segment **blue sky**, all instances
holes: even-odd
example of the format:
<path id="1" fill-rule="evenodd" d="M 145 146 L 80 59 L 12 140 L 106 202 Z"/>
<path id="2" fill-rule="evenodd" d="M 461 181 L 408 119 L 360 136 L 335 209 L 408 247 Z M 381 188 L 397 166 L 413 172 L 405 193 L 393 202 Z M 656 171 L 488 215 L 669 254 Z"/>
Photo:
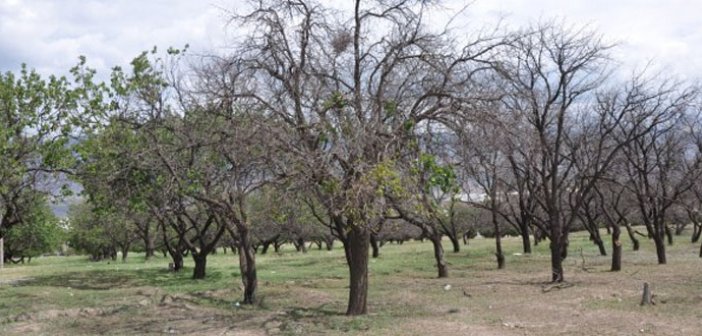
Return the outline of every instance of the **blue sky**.
<path id="1" fill-rule="evenodd" d="M 141 51 L 156 45 L 162 48 L 189 44 L 194 52 L 223 51 L 236 31 L 236 27 L 226 25 L 227 11 L 242 8 L 241 0 L 147 0 L 0 0 L 0 71 L 15 70 L 23 62 L 43 73 L 63 73 L 76 63 L 79 55 L 86 55 L 91 66 L 105 72 L 114 65 L 124 65 Z M 457 24 L 488 25 L 500 19 L 509 27 L 519 27 L 535 21 L 556 18 L 578 25 L 586 24 L 600 31 L 610 40 L 620 43 L 613 56 L 626 68 L 644 67 L 650 60 L 658 68 L 689 78 L 702 77 L 702 3 L 697 0 L 476 0 L 450 0 L 443 3 L 449 10 L 471 4 L 467 11 L 457 20 Z M 331 0 L 336 7 L 349 6 L 350 0 Z"/>

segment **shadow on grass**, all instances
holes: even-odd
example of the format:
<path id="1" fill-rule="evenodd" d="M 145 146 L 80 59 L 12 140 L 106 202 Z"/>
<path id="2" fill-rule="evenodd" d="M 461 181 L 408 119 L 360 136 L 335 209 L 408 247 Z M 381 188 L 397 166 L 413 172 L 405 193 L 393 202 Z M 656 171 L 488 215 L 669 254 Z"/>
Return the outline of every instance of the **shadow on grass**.
<path id="1" fill-rule="evenodd" d="M 93 270 L 77 272 L 71 272 L 59 274 L 35 277 L 16 284 L 17 287 L 36 286 L 59 287 L 69 287 L 81 290 L 108 290 L 118 288 L 125 288 L 145 286 L 162 287 L 180 286 L 193 284 L 192 274 L 186 270 L 176 273 L 160 269 L 142 269 L 140 270 Z M 210 271 L 205 279 L 206 281 L 216 282 L 222 278 L 222 273 L 217 271 Z"/>

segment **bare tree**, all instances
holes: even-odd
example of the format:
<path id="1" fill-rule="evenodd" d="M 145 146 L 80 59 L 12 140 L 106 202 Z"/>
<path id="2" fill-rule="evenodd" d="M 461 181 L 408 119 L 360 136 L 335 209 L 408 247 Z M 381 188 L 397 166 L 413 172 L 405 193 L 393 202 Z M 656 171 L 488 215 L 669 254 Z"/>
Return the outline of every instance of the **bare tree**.
<path id="1" fill-rule="evenodd" d="M 682 195 L 692 189 L 700 174 L 700 156 L 694 145 L 690 148 L 690 143 L 683 127 L 684 115 L 688 106 L 686 100 L 677 103 L 668 105 L 669 113 L 678 116 L 666 122 L 656 125 L 648 133 L 633 140 L 624 149 L 626 175 L 628 179 L 626 186 L 635 197 L 638 210 L 642 221 L 655 244 L 659 264 L 666 264 L 665 241 L 666 234 L 672 242 L 672 233 L 667 225 L 671 208 L 679 201 Z"/>
<path id="2" fill-rule="evenodd" d="M 242 104 L 251 104 L 253 109 L 278 121 L 269 125 L 270 140 L 288 154 L 284 164 L 280 164 L 281 174 L 308 188 L 317 198 L 336 227 L 344 244 L 350 273 L 350 293 L 347 315 L 366 314 L 368 249 L 371 233 L 384 216 L 385 200 L 376 193 L 378 181 L 368 177 L 408 143 L 417 125 L 455 110 L 467 98 L 463 95 L 475 71 L 483 66 L 498 42 L 489 38 L 478 38 L 468 43 L 460 43 L 443 32 L 434 33 L 422 22 L 429 2 L 418 0 L 368 1 L 355 0 L 350 13 L 330 10 L 313 1 L 261 1 L 253 2 L 249 13 L 235 17 L 235 21 L 250 28 L 250 33 L 232 57 L 232 63 L 240 65 L 239 88 L 233 96 Z"/>
<path id="3" fill-rule="evenodd" d="M 694 90 L 685 89 L 673 92 L 665 84 L 651 89 L 637 77 L 624 93 L 609 94 L 603 86 L 608 74 L 608 47 L 599 35 L 585 30 L 565 29 L 552 24 L 545 24 L 525 33 L 524 37 L 514 43 L 513 52 L 508 54 L 498 69 L 508 84 L 503 102 L 513 119 L 521 124 L 509 134 L 513 137 L 519 137 L 529 148 L 523 160 L 516 161 L 534 182 L 528 185 L 533 186 L 538 208 L 533 217 L 534 223 L 551 240 L 552 281 L 559 282 L 564 280 L 562 260 L 567 256 L 568 233 L 578 219 L 583 207 L 593 195 L 595 185 L 605 174 L 620 151 L 635 140 L 640 139 L 660 125 L 676 117 L 676 113 L 691 99 Z M 660 102 L 664 105 L 655 108 L 655 102 Z"/>

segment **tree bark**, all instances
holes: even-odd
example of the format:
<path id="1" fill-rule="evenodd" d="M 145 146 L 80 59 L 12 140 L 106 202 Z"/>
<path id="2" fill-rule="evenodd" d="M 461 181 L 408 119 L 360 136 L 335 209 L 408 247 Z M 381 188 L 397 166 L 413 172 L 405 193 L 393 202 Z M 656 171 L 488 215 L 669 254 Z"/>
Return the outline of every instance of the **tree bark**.
<path id="1" fill-rule="evenodd" d="M 620 240 L 621 232 L 621 228 L 618 226 L 613 226 L 612 233 L 612 256 L 611 271 L 621 271 L 622 245 Z"/>
<path id="2" fill-rule="evenodd" d="M 128 255 L 130 246 L 129 244 L 125 244 L 127 245 L 123 245 L 121 249 L 122 257 L 122 262 L 126 262 L 127 260 Z"/>
<path id="3" fill-rule="evenodd" d="M 437 233 L 429 237 L 433 245 L 434 250 L 434 254 L 437 264 L 438 278 L 448 278 L 448 269 L 447 264 L 444 257 L 444 252 L 443 247 L 441 243 L 441 234 Z"/>
<path id="4" fill-rule="evenodd" d="M 262 248 L 261 253 L 263 255 L 267 254 L 269 247 L 272 244 L 269 242 L 265 242 L 262 244 Z"/>
<path id="5" fill-rule="evenodd" d="M 370 243 L 372 250 L 372 257 L 375 258 L 379 257 L 379 245 L 377 240 L 377 236 L 375 234 L 371 234 L 370 237 Z"/>
<path id="6" fill-rule="evenodd" d="M 664 230 L 666 238 L 667 236 L 668 245 L 671 246 L 673 245 L 673 235 L 672 231 L 668 225 L 664 225 Z"/>
<path id="7" fill-rule="evenodd" d="M 599 235 L 596 238 L 595 236 L 594 242 L 598 247 L 600 255 L 603 256 L 607 256 L 607 254 L 604 242 L 603 241 Z"/>
<path id="8" fill-rule="evenodd" d="M 493 200 L 493 211 L 491 211 L 492 215 L 492 221 L 494 229 L 495 235 L 496 252 L 495 253 L 497 259 L 498 269 L 504 269 L 505 265 L 505 259 L 502 248 L 501 241 L 501 232 L 499 224 L 497 217 L 498 215 L 496 211 L 496 205 Z"/>
<path id="9" fill-rule="evenodd" d="M 653 296 L 648 283 L 644 283 L 643 289 L 642 300 L 640 305 L 650 305 L 654 304 L 653 300 Z"/>
<path id="10" fill-rule="evenodd" d="M 659 265 L 660 264 L 666 264 L 667 262 L 666 257 L 665 244 L 664 237 L 660 234 L 655 234 L 653 238 L 654 238 L 654 243 L 656 247 L 656 252 Z"/>
<path id="11" fill-rule="evenodd" d="M 560 221 L 557 217 L 558 213 L 551 215 L 551 239 L 550 245 L 552 273 L 552 282 L 564 282 L 564 272 L 562 263 L 563 259 L 563 244 L 562 229 Z"/>
<path id="12" fill-rule="evenodd" d="M 298 238 L 296 241 L 296 245 L 298 252 L 307 253 L 307 248 L 306 246 L 303 238 Z"/>
<path id="13" fill-rule="evenodd" d="M 345 249 L 347 261 L 349 266 L 350 279 L 349 290 L 349 299 L 346 314 L 350 316 L 367 314 L 368 272 L 369 251 L 370 239 L 370 234 L 367 229 L 355 227 L 348 232 L 346 245 L 349 245 Z"/>
<path id="14" fill-rule="evenodd" d="M 195 267 L 193 273 L 193 279 L 204 279 L 206 275 L 206 271 L 207 253 L 202 253 L 202 251 L 199 253 L 192 253 L 192 256 L 195 263 Z"/>
<path id="15" fill-rule="evenodd" d="M 629 223 L 625 223 L 626 229 L 631 241 L 632 241 L 632 248 L 634 251 L 638 251 L 640 247 L 640 245 L 639 241 L 635 236 L 634 230 L 633 229 Z"/>
<path id="16" fill-rule="evenodd" d="M 149 260 L 153 258 L 155 254 L 155 245 L 153 235 L 151 234 L 151 230 L 149 230 L 149 226 L 147 226 L 143 237 L 145 249 L 145 260 Z"/>
<path id="17" fill-rule="evenodd" d="M 459 253 L 460 251 L 460 242 L 457 236 L 455 235 L 450 235 L 449 238 L 452 244 L 454 254 L 455 253 Z"/>
<path id="18" fill-rule="evenodd" d="M 239 263 L 244 289 L 244 293 L 243 304 L 254 304 L 255 300 L 257 285 L 257 275 L 255 259 L 255 255 L 251 246 L 249 234 L 248 230 L 240 227 L 239 232 L 240 241 L 239 248 Z"/>
<path id="19" fill-rule="evenodd" d="M 523 249 L 523 253 L 527 254 L 531 254 L 532 251 L 531 246 L 530 236 L 528 226 L 526 228 L 522 228 L 521 233 Z"/>
<path id="20" fill-rule="evenodd" d="M 178 272 L 182 270 L 184 266 L 184 258 L 181 252 L 177 251 L 178 252 L 171 256 L 172 259 L 174 263 L 174 272 Z"/>
<path id="21" fill-rule="evenodd" d="M 700 236 L 702 233 L 702 226 L 701 226 L 697 224 L 693 224 L 693 232 L 691 238 L 691 242 L 693 243 L 697 243 L 699 240 Z"/>

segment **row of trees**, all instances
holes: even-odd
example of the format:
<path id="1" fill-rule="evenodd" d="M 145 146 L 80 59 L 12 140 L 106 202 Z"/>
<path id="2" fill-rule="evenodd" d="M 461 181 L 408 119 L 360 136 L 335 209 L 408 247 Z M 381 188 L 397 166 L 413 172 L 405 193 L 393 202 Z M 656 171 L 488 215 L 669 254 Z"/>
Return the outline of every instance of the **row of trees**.
<path id="1" fill-rule="evenodd" d="M 552 282 L 564 281 L 563 259 L 567 257 L 569 232 L 585 227 L 605 252 L 599 229 L 605 227 L 612 232 L 612 270 L 621 269 L 621 226 L 625 226 L 634 240 L 631 223 L 643 224 L 657 248 L 659 263 L 665 263 L 665 239 L 674 214 L 688 214 L 677 223 L 695 222 L 695 236 L 700 235 L 700 181 L 702 151 L 698 88 L 642 72 L 622 80 L 609 54 L 611 46 L 595 33 L 546 22 L 519 31 L 483 30 L 474 34 L 457 33 L 449 26 L 437 29 L 426 24 L 433 6 L 422 0 L 354 1 L 351 10 L 339 11 L 310 0 L 284 1 L 252 0 L 249 12 L 231 17 L 246 33 L 227 54 L 192 58 L 173 48 L 159 58 L 156 51 L 140 54 L 127 71 L 115 67 L 109 83 L 97 83 L 84 61 L 72 71 L 76 85 L 54 78 L 46 92 L 69 100 L 46 100 L 46 110 L 53 118 L 36 117 L 5 134 L 7 151 L 30 138 L 20 169 L 3 175 L 1 195 L 15 189 L 9 176 L 22 183 L 39 172 L 68 171 L 83 187 L 90 206 L 87 211 L 76 211 L 72 225 L 81 225 L 117 242 L 140 236 L 147 256 L 154 254 L 157 236 L 179 269 L 186 253 L 195 261 L 194 278 L 205 278 L 207 257 L 224 241 L 237 249 L 244 290 L 244 303 L 254 303 L 257 286 L 255 244 L 274 245 L 281 228 L 291 237 L 316 236 L 321 242 L 341 241 L 350 271 L 348 315 L 366 314 L 369 250 L 399 225 L 410 225 L 433 244 L 439 278 L 449 276 L 441 238 L 448 235 L 456 251 L 466 230 L 465 202 L 479 208 L 494 232 L 498 267 L 505 267 L 500 238 L 508 226 L 523 236 L 524 252 L 531 252 L 531 241 L 550 240 Z M 10 198 L 3 198 L 3 228 L 21 222 Z M 95 258 L 117 255 L 115 244 L 106 249 L 88 235 L 81 245 L 95 244 Z M 9 115 L 38 114 L 44 104 L 8 108 Z M 133 240 L 118 247 L 125 257 Z M 67 140 L 69 135 L 78 137 L 71 147 Z M 36 178 L 26 188 L 36 188 Z"/>

